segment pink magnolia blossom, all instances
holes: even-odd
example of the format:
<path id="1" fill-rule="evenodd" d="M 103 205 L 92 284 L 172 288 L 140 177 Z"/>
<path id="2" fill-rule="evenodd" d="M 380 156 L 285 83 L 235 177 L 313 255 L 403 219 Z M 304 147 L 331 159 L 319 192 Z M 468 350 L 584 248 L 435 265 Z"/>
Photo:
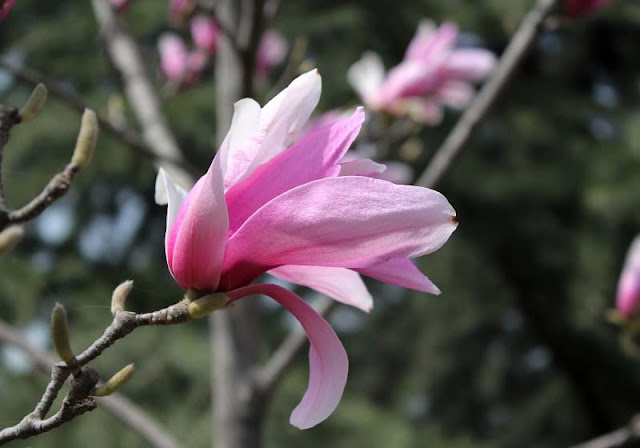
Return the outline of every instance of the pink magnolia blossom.
<path id="1" fill-rule="evenodd" d="M 273 30 L 267 30 L 263 35 L 257 51 L 256 60 L 256 69 L 259 74 L 265 75 L 274 67 L 280 64 L 284 59 L 288 50 L 288 46 L 287 42 L 281 34 Z"/>
<path id="2" fill-rule="evenodd" d="M 340 301 L 365 310 L 371 310 L 372 299 L 359 274 L 402 286 L 437 294 L 439 289 L 409 260 L 438 250 L 456 228 L 455 212 L 444 196 L 435 191 L 415 186 L 402 186 L 363 175 L 371 171 L 366 164 L 359 170 L 354 166 L 346 176 L 339 163 L 359 132 L 364 119 L 363 109 L 359 108 L 351 115 L 320 128 L 300 139 L 296 138 L 319 101 L 322 80 L 316 70 L 299 77 L 262 108 L 253 99 L 244 99 L 236 103 L 231 127 L 207 172 L 188 193 L 173 182 L 164 170 L 160 171 L 156 185 L 156 202 L 168 205 L 165 245 L 168 267 L 180 286 L 205 292 L 224 292 L 232 303 L 250 294 L 264 294 L 278 302 L 300 321 L 310 341 L 310 373 L 308 389 L 290 417 L 291 424 L 301 429 L 310 428 L 327 418 L 338 405 L 346 383 L 348 362 L 344 348 L 329 324 L 297 295 L 275 284 L 251 284 L 261 275 L 267 272 L 282 279 L 311 287 Z"/>
<path id="3" fill-rule="evenodd" d="M 640 236 L 635 238 L 630 247 L 627 256 L 618 284 L 616 305 L 619 312 L 626 317 L 631 317 L 637 311 L 640 304 Z"/>
<path id="4" fill-rule="evenodd" d="M 566 13 L 570 16 L 575 18 L 590 14 L 600 9 L 605 6 L 611 2 L 611 0 L 564 0 L 564 6 Z"/>
<path id="5" fill-rule="evenodd" d="M 361 60 L 352 65 L 348 72 L 348 80 L 365 103 L 374 110 L 384 111 L 393 115 L 407 115 L 419 122 L 438 124 L 442 117 L 442 105 L 459 108 L 467 106 L 474 94 L 472 83 L 482 81 L 492 70 L 496 62 L 495 56 L 491 52 L 481 49 L 458 49 L 454 48 L 458 35 L 458 29 L 453 23 L 445 23 L 437 29 L 430 21 L 423 21 L 408 48 L 403 61 L 386 75 L 382 61 L 377 54 L 370 52 L 364 54 Z"/>
<path id="6" fill-rule="evenodd" d="M 188 51 L 184 42 L 177 34 L 167 33 L 160 37 L 158 44 L 160 59 L 160 65 L 162 72 L 168 81 L 179 83 L 191 84 L 198 80 L 200 75 L 207 65 L 208 59 L 208 55 L 201 51 Z"/>
<path id="7" fill-rule="evenodd" d="M 11 9 L 14 5 L 16 0 L 4 0 L 0 0 L 0 22 L 2 22 L 8 14 Z"/>
<path id="8" fill-rule="evenodd" d="M 219 29 L 216 23 L 213 19 L 202 15 L 194 17 L 191 21 L 191 30 L 192 38 L 197 47 L 210 53 L 216 52 Z"/>

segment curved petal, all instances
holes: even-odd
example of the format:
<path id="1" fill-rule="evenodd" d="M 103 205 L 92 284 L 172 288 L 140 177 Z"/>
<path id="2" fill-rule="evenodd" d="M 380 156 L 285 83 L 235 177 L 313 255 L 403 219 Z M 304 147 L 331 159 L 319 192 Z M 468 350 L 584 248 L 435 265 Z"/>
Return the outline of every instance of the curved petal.
<path id="1" fill-rule="evenodd" d="M 433 65 L 440 64 L 453 48 L 458 36 L 458 27 L 452 23 L 443 23 L 437 30 L 433 30 L 433 25 L 427 22 L 423 22 L 420 26 L 416 35 L 410 44 L 405 55 L 405 60 L 416 60 Z"/>
<path id="2" fill-rule="evenodd" d="M 386 166 L 369 159 L 358 159 L 340 163 L 340 169 L 339 176 L 371 176 L 378 177 L 386 170 Z"/>
<path id="3" fill-rule="evenodd" d="M 443 104 L 455 108 L 463 108 L 470 103 L 474 96 L 475 92 L 471 84 L 467 82 L 450 80 L 445 82 L 441 87 L 439 87 L 434 97 Z"/>
<path id="4" fill-rule="evenodd" d="M 219 158 L 215 158 L 207 173 L 197 182 L 184 201 L 167 238 L 167 257 L 170 270 L 177 282 L 184 288 L 191 288 L 207 291 L 215 291 L 218 286 L 225 249 L 225 244 L 228 233 L 228 215 L 224 195 L 222 176 L 220 168 Z"/>
<path id="5" fill-rule="evenodd" d="M 169 175 L 164 169 L 160 168 L 156 179 L 155 190 L 155 200 L 158 205 L 168 205 L 167 214 L 167 220 L 165 238 L 165 250 L 167 250 L 167 258 L 168 256 L 168 242 L 169 236 L 177 215 L 187 195 L 187 192 L 173 182 Z"/>
<path id="6" fill-rule="evenodd" d="M 340 169 L 338 163 L 357 136 L 364 120 L 364 111 L 359 107 L 352 117 L 340 120 L 319 129 L 257 169 L 246 179 L 236 185 L 227 192 L 226 197 L 229 213 L 230 231 L 236 231 L 246 219 L 267 202 L 279 195 L 302 184 L 326 177 L 336 176 Z"/>
<path id="7" fill-rule="evenodd" d="M 286 88 L 263 107 L 260 118 L 259 128 L 256 137 L 256 144 L 253 149 L 254 157 L 240 180 L 252 173 L 256 168 L 279 154 L 291 145 L 297 132 L 303 128 L 319 101 L 321 90 L 321 77 L 318 71 L 314 69 L 298 77 Z"/>
<path id="8" fill-rule="evenodd" d="M 451 53 L 444 64 L 443 68 L 447 76 L 462 80 L 477 82 L 481 81 L 488 76 L 493 69 L 496 63 L 496 57 L 492 52 L 482 49 L 460 49 Z"/>
<path id="9" fill-rule="evenodd" d="M 220 164 L 222 173 L 224 180 L 225 190 L 231 187 L 244 173 L 251 162 L 255 154 L 248 143 L 252 137 L 257 133 L 261 111 L 259 104 L 252 99 L 246 98 L 238 101 L 234 105 L 234 112 L 230 128 L 216 156 L 220 158 Z"/>
<path id="10" fill-rule="evenodd" d="M 455 212 L 444 196 L 433 190 L 420 187 L 398 185 L 369 177 L 349 176 L 322 179 L 300 186 L 281 195 L 266 204 L 250 217 L 227 242 L 223 273 L 224 289 L 228 290 L 249 282 L 261 273 L 281 265 L 293 264 L 355 268 L 364 267 L 393 258 L 414 258 L 434 251 L 444 244 L 456 227 Z"/>
<path id="11" fill-rule="evenodd" d="M 269 296 L 283 306 L 300 322 L 310 342 L 309 360 L 310 364 L 310 372 L 308 388 L 300 402 L 291 415 L 290 423 L 300 429 L 308 429 L 325 420 L 335 410 L 342 396 L 348 374 L 348 359 L 345 349 L 330 325 L 307 303 L 291 291 L 273 284 L 256 284 L 228 292 L 232 302 L 250 294 L 263 294 Z"/>
<path id="12" fill-rule="evenodd" d="M 358 308 L 366 312 L 370 312 L 373 307 L 373 299 L 362 279 L 359 274 L 349 269 L 332 267 L 314 266 L 287 265 L 270 270 L 268 273 L 280 279 L 308 287 L 324 294 L 338 301 Z"/>
<path id="13" fill-rule="evenodd" d="M 409 259 L 393 259 L 364 268 L 358 268 L 356 271 L 366 276 L 379 280 L 383 282 L 397 285 L 402 287 L 439 295 L 440 291 L 435 284 L 433 284 Z"/>
<path id="14" fill-rule="evenodd" d="M 376 108 L 375 98 L 384 81 L 385 71 L 383 63 L 379 55 L 373 52 L 366 52 L 359 61 L 355 62 L 348 70 L 347 75 L 347 80 L 363 101 L 370 107 Z"/>

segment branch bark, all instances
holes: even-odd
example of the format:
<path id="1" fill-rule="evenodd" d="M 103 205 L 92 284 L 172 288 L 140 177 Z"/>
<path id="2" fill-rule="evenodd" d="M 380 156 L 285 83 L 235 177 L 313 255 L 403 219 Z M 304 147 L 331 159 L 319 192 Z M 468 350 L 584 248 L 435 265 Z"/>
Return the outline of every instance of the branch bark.
<path id="1" fill-rule="evenodd" d="M 188 190 L 193 184 L 193 176 L 182 167 L 184 157 L 163 115 L 160 100 L 147 73 L 141 56 L 135 41 L 123 23 L 119 20 L 110 4 L 105 0 L 92 0 L 93 9 L 112 62 L 121 75 L 124 83 L 126 95 L 142 129 L 143 139 L 159 158 L 158 165 L 166 169 L 176 183 Z M 181 164 L 167 163 L 164 159 L 178 160 Z"/>
<path id="2" fill-rule="evenodd" d="M 558 0 L 537 0 L 535 6 L 526 16 L 506 49 L 492 75 L 477 95 L 436 153 L 427 167 L 417 180 L 416 185 L 432 188 L 442 179 L 473 134 L 475 130 L 487 114 L 499 95 L 504 89 L 513 73 L 541 30 L 544 21 L 552 13 L 556 6 Z"/>
<path id="3" fill-rule="evenodd" d="M 49 418 L 45 418 L 62 387 L 71 374 L 69 367 L 63 363 L 52 363 L 50 357 L 30 348 L 8 324 L 0 321 L 0 339 L 21 349 L 35 361 L 40 369 L 51 368 L 51 379 L 41 399 L 32 412 L 16 425 L 0 430 L 0 445 L 19 438 L 23 439 L 47 432 L 79 416 L 96 408 L 97 404 L 92 394 L 98 382 L 98 374 L 91 368 L 86 366 L 117 341 L 141 326 L 182 324 L 192 320 L 188 310 L 188 300 L 184 299 L 174 305 L 151 313 L 137 314 L 125 311 L 116 312 L 113 321 L 105 330 L 102 336 L 95 341 L 85 350 L 75 358 L 80 371 L 71 381 L 70 389 L 63 402 L 59 411 Z M 135 429 L 156 447 L 169 448 L 178 447 L 177 443 L 156 424 L 142 412 L 125 399 L 117 398 L 106 401 L 107 406 L 116 416 Z"/>
<path id="4" fill-rule="evenodd" d="M 640 440 L 640 416 L 635 415 L 628 425 L 604 435 L 577 445 L 575 445 L 571 448 L 617 448 L 622 446 L 627 443 Z"/>

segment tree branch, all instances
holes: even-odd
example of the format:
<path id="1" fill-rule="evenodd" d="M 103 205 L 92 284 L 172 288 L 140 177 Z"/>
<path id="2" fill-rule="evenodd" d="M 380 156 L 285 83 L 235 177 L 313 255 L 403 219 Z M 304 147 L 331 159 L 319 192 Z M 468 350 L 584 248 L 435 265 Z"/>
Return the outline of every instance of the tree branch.
<path id="1" fill-rule="evenodd" d="M 185 189 L 189 189 L 193 184 L 193 176 L 180 165 L 166 162 L 167 158 L 184 162 L 184 157 L 170 129 L 162 112 L 160 100 L 146 71 L 144 63 L 136 44 L 129 32 L 114 12 L 110 4 L 105 0 L 92 0 L 95 17 L 101 29 L 101 33 L 105 41 L 112 63 L 122 76 L 125 88 L 125 92 L 142 129 L 144 140 L 148 146 L 158 157 L 160 166 L 167 170 L 174 180 Z"/>
<path id="2" fill-rule="evenodd" d="M 104 114 L 96 113 L 100 127 L 130 149 L 142 155 L 170 164 L 180 166 L 187 171 L 195 175 L 197 170 L 192 165 L 182 158 L 178 158 L 162 155 L 156 150 L 150 148 L 140 135 L 131 129 L 126 128 L 119 124 L 115 123 Z M 60 100 L 69 107 L 81 114 L 85 109 L 89 108 L 82 98 L 66 89 L 59 83 L 45 76 L 41 73 L 33 69 L 24 67 L 18 67 L 8 63 L 0 59 L 0 68 L 26 85 L 35 86 L 39 84 L 44 84 L 47 88 L 49 93 Z"/>
<path id="3" fill-rule="evenodd" d="M 112 322 L 105 330 L 102 336 L 75 358 L 80 372 L 72 378 L 69 390 L 58 412 L 49 418 L 45 418 L 63 385 L 72 373 L 66 363 L 55 363 L 51 369 L 51 379 L 41 399 L 33 411 L 18 424 L 0 431 L 0 445 L 19 438 L 23 439 L 49 431 L 97 407 L 94 397 L 95 388 L 98 383 L 98 373 L 86 365 L 99 356 L 118 340 L 123 338 L 138 327 L 154 325 L 173 325 L 185 323 L 192 320 L 188 310 L 189 302 L 186 298 L 171 306 L 151 313 L 140 314 L 124 311 L 116 311 Z M 41 365 L 50 365 L 50 358 L 27 347 L 8 325 L 0 322 L 0 339 L 17 346 Z M 115 408 L 112 401 L 111 410 L 118 408 L 123 419 L 134 415 L 137 423 L 147 425 L 143 432 L 148 436 L 150 419 L 146 418 L 141 411 L 122 414 L 123 402 L 116 399 Z M 170 437 L 159 437 L 160 431 L 157 438 L 161 443 L 155 446 L 170 448 L 177 446 Z"/>
<path id="4" fill-rule="evenodd" d="M 640 416 L 636 415 L 631 420 L 628 425 L 609 433 L 586 442 L 574 446 L 571 448 L 618 448 L 629 442 L 640 440 Z"/>
<path id="5" fill-rule="evenodd" d="M 506 86 L 508 81 L 531 45 L 541 30 L 543 23 L 555 8 L 558 0 L 537 0 L 535 6 L 526 16 L 505 51 L 492 75 L 463 114 L 440 148 L 436 152 L 426 169 L 417 180 L 416 185 L 432 188 L 442 179 L 473 134 L 475 130 Z"/>

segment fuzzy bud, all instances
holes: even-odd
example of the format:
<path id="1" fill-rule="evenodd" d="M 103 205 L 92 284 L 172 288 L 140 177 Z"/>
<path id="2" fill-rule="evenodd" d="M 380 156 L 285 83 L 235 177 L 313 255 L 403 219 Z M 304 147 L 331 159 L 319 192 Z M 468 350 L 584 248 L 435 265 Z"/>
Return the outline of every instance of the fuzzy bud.
<path id="1" fill-rule="evenodd" d="M 195 319 L 205 317 L 217 310 L 225 308 L 229 304 L 230 297 L 223 293 L 214 293 L 205 296 L 192 302 L 188 305 L 188 311 L 190 316 Z"/>
<path id="2" fill-rule="evenodd" d="M 71 163 L 78 167 L 83 167 L 90 161 L 97 142 L 99 127 L 95 112 L 89 109 L 85 109 L 82 117 L 81 128 L 77 140 Z"/>
<path id="3" fill-rule="evenodd" d="M 70 362 L 75 358 L 71 348 L 68 325 L 65 308 L 57 302 L 52 312 L 51 325 L 51 337 L 54 348 L 61 360 L 68 364 Z"/>
<path id="4" fill-rule="evenodd" d="M 20 111 L 19 114 L 22 122 L 26 122 L 32 119 L 39 114 L 43 107 L 46 101 L 48 92 L 46 86 L 41 83 L 36 86 L 32 92 L 30 97 Z"/>
<path id="5" fill-rule="evenodd" d="M 24 230 L 21 226 L 13 225 L 3 230 L 0 234 L 0 254 L 4 254 L 13 248 L 20 240 L 24 234 Z"/>
<path id="6" fill-rule="evenodd" d="M 109 379 L 103 386 L 97 387 L 93 394 L 94 396 L 103 397 L 108 396 L 112 394 L 118 389 L 124 385 L 132 376 L 135 371 L 135 364 L 129 364 L 123 368 Z"/>
<path id="7" fill-rule="evenodd" d="M 123 282 L 115 288 L 112 295 L 111 306 L 111 312 L 114 316 L 118 312 L 125 311 L 125 307 L 126 301 L 133 287 L 133 280 L 128 280 Z"/>

